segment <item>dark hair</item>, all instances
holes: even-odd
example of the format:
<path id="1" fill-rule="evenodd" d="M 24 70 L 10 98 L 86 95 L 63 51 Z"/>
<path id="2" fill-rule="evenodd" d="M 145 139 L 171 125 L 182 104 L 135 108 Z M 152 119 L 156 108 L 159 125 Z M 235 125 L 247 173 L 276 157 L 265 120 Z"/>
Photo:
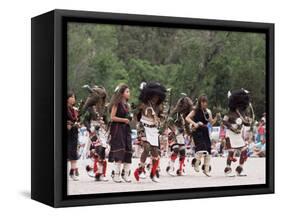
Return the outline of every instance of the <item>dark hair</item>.
<path id="1" fill-rule="evenodd" d="M 121 102 L 123 95 L 126 89 L 127 89 L 130 87 L 126 84 L 121 84 L 119 85 L 118 85 L 117 89 L 114 93 L 112 97 L 108 107 L 110 112 L 111 112 L 111 110 L 114 105 L 117 106 L 119 102 L 120 103 Z"/>
<path id="2" fill-rule="evenodd" d="M 201 105 L 203 101 L 204 102 L 208 102 L 208 99 L 206 95 L 201 95 L 198 99 L 196 107 L 196 110 L 202 109 Z"/>
<path id="3" fill-rule="evenodd" d="M 67 95 L 67 99 L 68 99 L 73 96 L 76 98 L 75 94 L 73 90 L 68 90 Z"/>

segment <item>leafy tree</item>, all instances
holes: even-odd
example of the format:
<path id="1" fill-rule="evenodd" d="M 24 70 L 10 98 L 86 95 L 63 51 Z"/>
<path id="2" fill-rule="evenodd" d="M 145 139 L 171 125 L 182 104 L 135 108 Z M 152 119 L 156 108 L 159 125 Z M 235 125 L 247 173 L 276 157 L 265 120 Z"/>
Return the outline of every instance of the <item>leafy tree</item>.
<path id="1" fill-rule="evenodd" d="M 229 89 L 244 88 L 251 92 L 252 102 L 257 115 L 260 116 L 265 110 L 265 73 L 266 69 L 265 62 L 266 51 L 265 42 L 265 35 L 260 33 L 233 32 L 168 28 L 148 27 L 121 25 L 114 25 L 79 23 L 69 23 L 68 28 L 68 88 L 74 90 L 79 99 L 84 98 L 88 93 L 81 88 L 84 84 L 105 86 L 110 96 L 119 83 L 127 83 L 131 90 L 131 102 L 138 102 L 139 86 L 142 81 L 157 81 L 172 89 L 173 97 L 171 103 L 175 103 L 183 92 L 194 100 L 201 94 L 207 94 L 211 108 L 223 111 L 227 110 L 227 93 Z"/>

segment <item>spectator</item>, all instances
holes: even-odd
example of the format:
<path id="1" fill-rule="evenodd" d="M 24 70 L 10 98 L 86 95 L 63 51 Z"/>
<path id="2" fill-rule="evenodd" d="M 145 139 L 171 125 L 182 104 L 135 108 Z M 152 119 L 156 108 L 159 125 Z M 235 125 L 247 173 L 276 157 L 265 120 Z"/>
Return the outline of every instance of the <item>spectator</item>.
<path id="1" fill-rule="evenodd" d="M 250 141 L 248 145 L 248 157 L 252 157 L 254 153 L 255 144 L 254 141 Z"/>
<path id="2" fill-rule="evenodd" d="M 260 142 L 265 139 L 265 118 L 263 117 L 260 122 L 257 130 L 257 135 L 256 139 L 257 143 L 261 143 Z"/>
<path id="3" fill-rule="evenodd" d="M 259 157 L 265 157 L 266 146 L 265 139 L 262 139 L 261 142 L 257 143 L 254 148 L 254 150 L 253 148 L 254 154 L 253 152 L 254 156 Z"/>

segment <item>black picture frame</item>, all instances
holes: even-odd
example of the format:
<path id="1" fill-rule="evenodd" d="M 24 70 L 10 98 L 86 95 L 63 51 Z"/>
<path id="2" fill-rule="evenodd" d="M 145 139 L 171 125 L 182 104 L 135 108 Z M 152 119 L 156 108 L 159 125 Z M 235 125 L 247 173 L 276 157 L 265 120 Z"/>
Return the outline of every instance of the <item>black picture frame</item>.
<path id="1" fill-rule="evenodd" d="M 261 194 L 274 193 L 274 23 L 263 23 L 217 20 L 156 16 L 126 14 L 95 12 L 63 10 L 54 10 L 33 18 L 31 22 L 31 49 L 32 53 L 31 74 L 32 83 L 31 90 L 32 103 L 31 108 L 32 123 L 31 166 L 31 198 L 54 207 L 65 207 L 72 206 L 140 202 L 169 200 L 182 199 L 205 198 L 231 196 Z M 181 28 L 250 32 L 260 32 L 266 34 L 266 82 L 267 130 L 266 179 L 266 184 L 257 185 L 199 188 L 192 189 L 160 190 L 140 192 L 109 193 L 105 194 L 66 196 L 66 147 L 64 139 L 65 131 L 64 124 L 65 118 L 62 112 L 66 110 L 64 103 L 66 99 L 66 77 L 67 73 L 66 54 L 67 45 L 66 36 L 66 23 L 70 21 L 96 23 L 119 24 Z"/>

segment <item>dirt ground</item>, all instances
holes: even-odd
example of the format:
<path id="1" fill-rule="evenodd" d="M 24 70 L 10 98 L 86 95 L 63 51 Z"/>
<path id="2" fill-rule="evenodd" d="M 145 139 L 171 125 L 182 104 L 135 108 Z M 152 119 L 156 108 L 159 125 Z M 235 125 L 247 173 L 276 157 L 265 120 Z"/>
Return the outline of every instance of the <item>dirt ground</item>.
<path id="1" fill-rule="evenodd" d="M 113 164 L 109 163 L 107 173 L 108 182 L 98 182 L 93 178 L 89 177 L 86 172 L 85 166 L 93 161 L 89 160 L 79 161 L 80 181 L 74 181 L 68 178 L 68 195 L 103 193 L 114 192 L 143 191 L 166 189 L 194 188 L 203 187 L 226 186 L 240 185 L 263 184 L 265 183 L 265 158 L 249 158 L 244 167 L 247 176 L 243 177 L 226 177 L 223 172 L 226 163 L 226 159 L 221 157 L 217 158 L 213 158 L 211 163 L 212 167 L 211 177 L 206 177 L 202 172 L 196 173 L 191 166 L 191 159 L 187 159 L 186 166 L 186 176 L 177 176 L 173 177 L 167 174 L 165 170 L 168 163 L 168 157 L 161 158 L 160 166 L 161 170 L 160 177 L 160 183 L 152 182 L 150 178 L 142 179 L 138 183 L 131 174 L 132 183 L 117 183 L 113 182 L 110 176 Z M 138 166 L 139 159 L 135 158 L 134 157 L 132 165 L 132 171 Z M 238 164 L 233 164 L 233 171 L 237 165 Z"/>

